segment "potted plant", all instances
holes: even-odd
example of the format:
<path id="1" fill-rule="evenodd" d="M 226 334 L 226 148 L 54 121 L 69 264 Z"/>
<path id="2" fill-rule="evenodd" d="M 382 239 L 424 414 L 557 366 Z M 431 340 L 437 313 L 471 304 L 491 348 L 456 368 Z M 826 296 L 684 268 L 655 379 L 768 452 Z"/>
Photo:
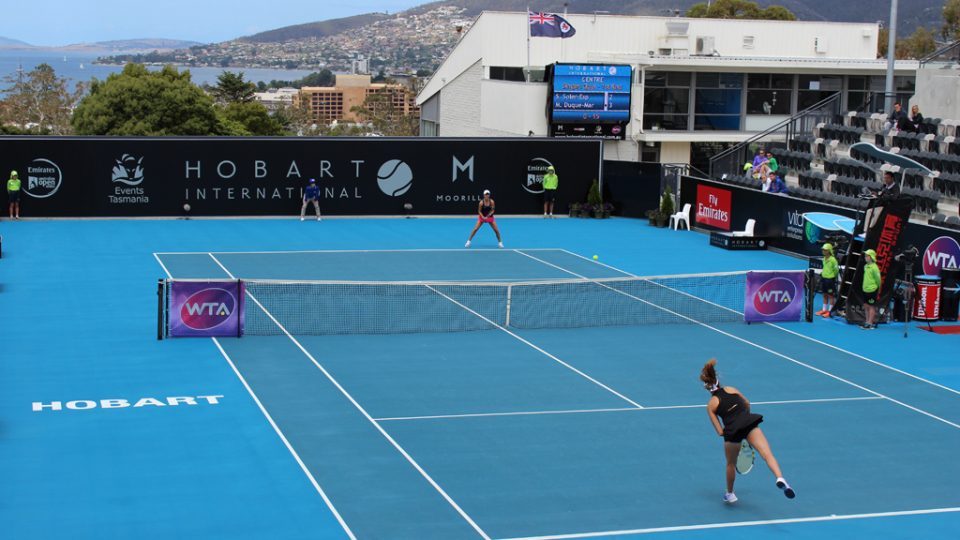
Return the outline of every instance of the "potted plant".
<path id="1" fill-rule="evenodd" d="M 569 217 L 573 218 L 574 217 L 579 217 L 581 208 L 581 203 L 574 202 L 569 205 Z"/>
<path id="2" fill-rule="evenodd" d="M 598 218 L 604 219 L 609 218 L 614 209 L 613 205 L 608 202 L 604 202 L 594 208 L 594 216 Z"/>
<path id="3" fill-rule="evenodd" d="M 595 217 L 597 212 L 596 210 L 602 206 L 602 199 L 599 186 L 599 183 L 597 179 L 593 179 L 592 183 L 588 192 L 587 198 L 588 216 L 591 212 Z"/>
<path id="4" fill-rule="evenodd" d="M 665 188 L 661 198 L 658 219 L 658 226 L 662 227 L 666 227 L 667 224 L 675 209 L 672 191 L 671 187 L 668 184 Z"/>
<path id="5" fill-rule="evenodd" d="M 648 219 L 651 226 L 657 226 L 658 217 L 660 212 L 659 213 L 659 209 L 653 209 L 645 212 L 645 214 Z"/>

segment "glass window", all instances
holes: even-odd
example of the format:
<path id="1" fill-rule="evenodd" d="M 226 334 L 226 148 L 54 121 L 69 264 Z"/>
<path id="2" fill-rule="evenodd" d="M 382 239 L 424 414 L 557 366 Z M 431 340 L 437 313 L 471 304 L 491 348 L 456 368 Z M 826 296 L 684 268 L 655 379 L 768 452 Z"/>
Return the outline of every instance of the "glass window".
<path id="1" fill-rule="evenodd" d="M 748 74 L 748 88 L 770 88 L 770 74 Z"/>
<path id="2" fill-rule="evenodd" d="M 749 90 L 747 94 L 747 114 L 786 115 L 790 115 L 791 99 L 791 92 L 780 90 Z"/>
<path id="3" fill-rule="evenodd" d="M 696 104 L 695 113 L 734 114 L 739 115 L 740 111 L 740 101 L 741 91 L 737 90 L 707 89 L 698 89 L 696 92 Z"/>
<path id="4" fill-rule="evenodd" d="M 775 74 L 771 76 L 771 87 L 775 89 L 783 89 L 792 90 L 793 86 L 793 74 Z"/>
<path id="5" fill-rule="evenodd" d="M 688 124 L 690 104 L 689 99 L 690 73 L 684 72 L 647 72 L 645 78 L 644 116 L 643 125 L 644 129 L 681 130 L 688 130 Z"/>
<path id="6" fill-rule="evenodd" d="M 747 114 L 786 115 L 791 114 L 791 109 L 793 78 L 793 74 L 749 74 L 748 79 L 747 104 Z"/>

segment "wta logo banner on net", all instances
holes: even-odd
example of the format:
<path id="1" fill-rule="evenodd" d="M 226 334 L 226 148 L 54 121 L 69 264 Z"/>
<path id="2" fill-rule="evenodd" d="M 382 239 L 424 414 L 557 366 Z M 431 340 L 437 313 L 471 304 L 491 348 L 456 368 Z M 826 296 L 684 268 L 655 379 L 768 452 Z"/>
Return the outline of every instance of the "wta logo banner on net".
<path id="1" fill-rule="evenodd" d="M 744 314 L 745 322 L 773 322 L 796 321 L 801 320 L 803 310 L 804 272 L 747 272 Z"/>
<path id="2" fill-rule="evenodd" d="M 242 335 L 244 322 L 243 283 L 239 281 L 224 281 L 184 282 L 172 281 L 169 286 L 169 302 L 168 313 L 169 335 L 173 337 L 236 337 Z"/>

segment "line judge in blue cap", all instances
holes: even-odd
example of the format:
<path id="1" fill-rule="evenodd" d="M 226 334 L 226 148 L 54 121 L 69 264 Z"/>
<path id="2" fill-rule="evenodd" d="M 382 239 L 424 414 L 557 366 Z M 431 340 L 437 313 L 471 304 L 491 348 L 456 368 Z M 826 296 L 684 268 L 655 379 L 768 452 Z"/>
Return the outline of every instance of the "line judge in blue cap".
<path id="1" fill-rule="evenodd" d="M 319 207 L 319 198 L 320 190 L 314 178 L 310 178 L 307 186 L 304 190 L 303 202 L 300 216 L 300 220 L 304 222 L 306 209 L 307 209 L 308 203 L 312 202 L 316 211 L 317 221 L 321 221 L 321 213 Z"/>

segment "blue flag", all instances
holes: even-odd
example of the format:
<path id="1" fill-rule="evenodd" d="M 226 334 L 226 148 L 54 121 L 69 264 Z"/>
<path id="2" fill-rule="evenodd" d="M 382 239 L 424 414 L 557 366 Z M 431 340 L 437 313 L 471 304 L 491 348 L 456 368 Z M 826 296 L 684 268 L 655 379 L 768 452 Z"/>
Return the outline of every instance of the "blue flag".
<path id="1" fill-rule="evenodd" d="M 568 38 L 574 36 L 576 32 L 575 28 L 563 18 L 556 14 L 528 12 L 529 30 L 531 37 Z"/>

